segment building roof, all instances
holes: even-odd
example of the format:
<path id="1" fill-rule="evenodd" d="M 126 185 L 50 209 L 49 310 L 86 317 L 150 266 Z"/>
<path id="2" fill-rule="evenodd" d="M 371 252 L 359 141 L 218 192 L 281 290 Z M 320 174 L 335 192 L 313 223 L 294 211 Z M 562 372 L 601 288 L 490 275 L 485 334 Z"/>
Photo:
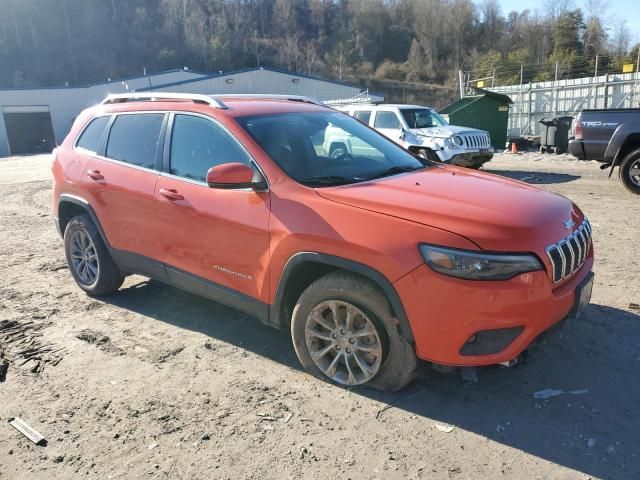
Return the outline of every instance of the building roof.
<path id="1" fill-rule="evenodd" d="M 477 96 L 485 96 L 496 100 L 502 103 L 513 104 L 513 102 L 509 96 L 501 94 L 487 90 L 477 87 L 472 86 L 471 88 Z"/>
<path id="2" fill-rule="evenodd" d="M 217 73 L 205 75 L 197 78 L 189 79 L 163 84 L 156 85 L 139 89 L 136 91 L 142 91 L 153 90 L 191 83 L 193 82 L 216 78 L 222 78 L 239 74 L 260 71 L 267 71 L 289 75 L 297 77 L 320 81 L 328 83 L 360 89 L 362 88 L 361 86 L 310 75 L 303 74 L 273 67 L 250 67 L 248 68 L 233 70 L 225 72 L 221 71 Z M 381 93 L 373 92 L 369 92 L 373 95 L 383 96 Z"/>

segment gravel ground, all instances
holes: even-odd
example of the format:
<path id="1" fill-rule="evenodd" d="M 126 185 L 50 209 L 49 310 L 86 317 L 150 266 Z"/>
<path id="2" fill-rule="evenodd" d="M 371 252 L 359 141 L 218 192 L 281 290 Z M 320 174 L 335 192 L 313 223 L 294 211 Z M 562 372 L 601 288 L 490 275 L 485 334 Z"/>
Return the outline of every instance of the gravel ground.
<path id="1" fill-rule="evenodd" d="M 532 183 L 575 200 L 592 220 L 596 253 L 596 284 L 587 314 L 532 351 L 526 364 L 516 368 L 485 368 L 478 371 L 479 383 L 465 383 L 459 375 L 444 375 L 421 364 L 419 379 L 399 394 L 384 394 L 367 390 L 353 391 L 330 386 L 302 372 L 287 337 L 234 310 L 138 276 L 129 277 L 120 292 L 102 300 L 88 298 L 75 286 L 64 262 L 63 247 L 50 218 L 49 156 L 0 159 L 0 320 L 12 320 L 38 354 L 30 359 L 26 348 L 0 334 L 0 345 L 10 363 L 7 380 L 0 384 L 0 479 L 101 478 L 351 478 L 356 479 L 435 478 L 599 478 L 640 479 L 640 317 L 632 305 L 640 303 L 638 242 L 640 238 L 640 198 L 629 194 L 618 181 L 608 179 L 595 162 L 577 162 L 565 156 L 499 155 L 485 167 L 490 171 Z M 22 418 L 47 437 L 47 446 L 34 446 L 6 423 L 14 415 Z M 551 388 L 567 392 L 545 400 L 534 398 L 534 392 Z"/>

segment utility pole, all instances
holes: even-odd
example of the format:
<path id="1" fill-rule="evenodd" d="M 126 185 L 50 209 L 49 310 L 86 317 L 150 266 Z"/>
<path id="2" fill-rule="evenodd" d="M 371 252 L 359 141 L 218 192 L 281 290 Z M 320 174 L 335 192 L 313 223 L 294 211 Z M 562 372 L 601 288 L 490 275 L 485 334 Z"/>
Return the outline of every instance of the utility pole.
<path id="1" fill-rule="evenodd" d="M 524 84 L 523 83 L 523 65 L 521 65 L 520 70 L 520 85 Z M 639 52 L 640 54 L 640 50 L 639 48 Z"/>
<path id="2" fill-rule="evenodd" d="M 459 82 L 460 96 L 461 100 L 464 96 L 465 90 L 464 85 L 465 81 L 464 80 L 464 74 L 462 70 L 459 70 L 458 74 L 459 78 Z"/>
<path id="3" fill-rule="evenodd" d="M 600 55 L 596 54 L 595 61 L 595 71 L 594 75 L 597 79 L 598 73 L 598 68 L 599 56 Z"/>
<path id="4" fill-rule="evenodd" d="M 555 80 L 557 83 L 558 77 L 558 62 L 556 62 L 555 65 Z"/>

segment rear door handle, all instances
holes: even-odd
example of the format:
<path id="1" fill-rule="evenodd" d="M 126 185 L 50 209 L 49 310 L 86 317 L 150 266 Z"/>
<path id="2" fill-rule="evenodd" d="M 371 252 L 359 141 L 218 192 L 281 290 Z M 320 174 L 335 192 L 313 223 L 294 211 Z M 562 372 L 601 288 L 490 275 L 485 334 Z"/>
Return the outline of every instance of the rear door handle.
<path id="1" fill-rule="evenodd" d="M 88 170 L 87 172 L 87 176 L 92 179 L 97 181 L 105 179 L 104 178 L 104 177 L 99 170 Z"/>
<path id="2" fill-rule="evenodd" d="M 166 189 L 162 188 L 159 190 L 159 194 L 171 201 L 183 200 L 184 196 L 177 192 L 177 190 L 173 189 Z"/>

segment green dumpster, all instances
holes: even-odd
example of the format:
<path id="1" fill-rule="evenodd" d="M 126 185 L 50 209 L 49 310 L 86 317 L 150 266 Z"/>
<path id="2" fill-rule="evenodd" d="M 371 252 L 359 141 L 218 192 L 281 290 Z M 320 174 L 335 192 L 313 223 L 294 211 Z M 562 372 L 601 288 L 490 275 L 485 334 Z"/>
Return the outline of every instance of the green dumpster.
<path id="1" fill-rule="evenodd" d="M 451 125 L 466 126 L 481 129 L 489 132 L 492 145 L 497 151 L 505 148 L 507 137 L 509 110 L 509 105 L 514 102 L 507 96 L 472 86 L 473 93 L 443 108 L 439 112 L 446 117 Z"/>

